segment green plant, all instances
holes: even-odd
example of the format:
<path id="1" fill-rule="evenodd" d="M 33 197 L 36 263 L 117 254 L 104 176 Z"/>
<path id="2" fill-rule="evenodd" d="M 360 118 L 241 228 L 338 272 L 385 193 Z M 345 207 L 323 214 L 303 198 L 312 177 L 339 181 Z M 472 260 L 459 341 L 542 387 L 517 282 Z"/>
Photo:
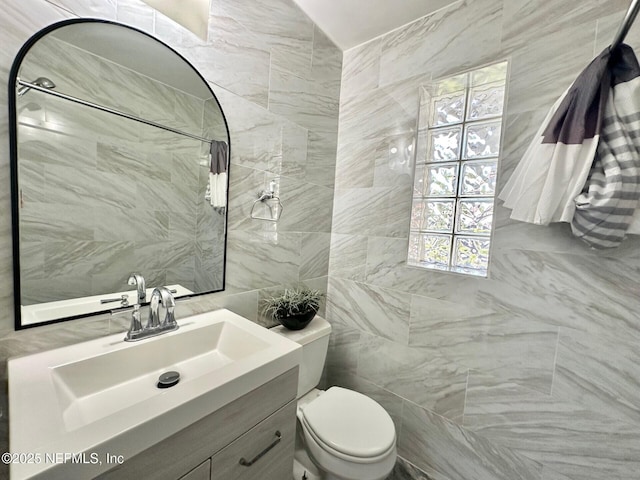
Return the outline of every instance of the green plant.
<path id="1" fill-rule="evenodd" d="M 295 288 L 285 289 L 283 293 L 279 295 L 270 297 L 264 300 L 263 314 L 277 318 L 281 318 L 306 313 L 312 310 L 317 313 L 324 294 L 319 291 L 303 287 L 301 288 Z"/>

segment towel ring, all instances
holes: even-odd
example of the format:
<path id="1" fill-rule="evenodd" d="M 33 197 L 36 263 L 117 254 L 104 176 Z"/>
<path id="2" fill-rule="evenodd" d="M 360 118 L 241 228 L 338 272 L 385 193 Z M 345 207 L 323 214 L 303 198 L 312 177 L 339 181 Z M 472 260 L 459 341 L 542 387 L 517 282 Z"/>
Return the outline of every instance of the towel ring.
<path id="1" fill-rule="evenodd" d="M 276 222 L 278 221 L 281 215 L 284 208 L 280 199 L 273 191 L 268 191 L 264 190 L 261 191 L 257 200 L 253 203 L 250 214 L 250 218 L 255 219 Z M 255 211 L 257 205 L 262 204 L 260 203 L 264 203 L 269 209 L 270 213 L 270 218 L 262 217 L 257 215 Z M 277 206 L 276 215 L 274 219 L 274 207 L 269 203 L 267 203 L 271 201 L 277 201 Z"/>

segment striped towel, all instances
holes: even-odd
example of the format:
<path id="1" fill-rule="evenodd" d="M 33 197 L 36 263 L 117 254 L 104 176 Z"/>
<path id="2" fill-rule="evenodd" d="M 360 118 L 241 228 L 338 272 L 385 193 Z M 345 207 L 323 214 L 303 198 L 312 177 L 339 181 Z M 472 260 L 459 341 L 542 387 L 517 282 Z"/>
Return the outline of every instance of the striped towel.
<path id="1" fill-rule="evenodd" d="M 595 248 L 610 248 L 619 246 L 623 239 L 631 222 L 640 198 L 640 67 L 632 50 L 628 48 L 618 51 L 621 55 L 612 57 L 611 82 L 612 87 L 605 106 L 599 141 L 594 162 L 583 190 L 575 199 L 576 208 L 571 224 L 573 234 Z"/>
<path id="2" fill-rule="evenodd" d="M 640 68 L 632 49 L 626 45 L 622 45 L 612 52 L 608 48 L 595 58 L 553 106 L 532 142 L 499 196 L 504 202 L 505 207 L 512 209 L 511 218 L 535 224 L 546 225 L 553 222 L 571 222 L 573 234 L 596 248 L 611 248 L 619 245 L 632 223 L 632 233 L 637 233 L 639 213 L 636 209 L 640 192 L 638 187 L 640 150 Z"/>

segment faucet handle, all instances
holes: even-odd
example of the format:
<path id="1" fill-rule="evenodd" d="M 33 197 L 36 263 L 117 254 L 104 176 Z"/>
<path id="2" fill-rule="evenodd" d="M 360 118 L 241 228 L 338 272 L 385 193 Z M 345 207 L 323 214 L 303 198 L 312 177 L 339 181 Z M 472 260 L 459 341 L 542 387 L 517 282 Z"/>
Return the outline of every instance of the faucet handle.
<path id="1" fill-rule="evenodd" d="M 120 298 L 109 298 L 101 299 L 100 302 L 102 304 L 110 303 L 120 301 L 121 303 L 120 307 L 128 307 L 129 305 L 128 299 L 128 295 L 124 294 L 122 294 Z"/>
<path id="2" fill-rule="evenodd" d="M 141 319 L 140 304 L 133 305 L 133 310 L 132 314 L 130 327 L 126 335 L 125 340 L 129 341 L 137 339 L 137 335 L 143 330 Z"/>

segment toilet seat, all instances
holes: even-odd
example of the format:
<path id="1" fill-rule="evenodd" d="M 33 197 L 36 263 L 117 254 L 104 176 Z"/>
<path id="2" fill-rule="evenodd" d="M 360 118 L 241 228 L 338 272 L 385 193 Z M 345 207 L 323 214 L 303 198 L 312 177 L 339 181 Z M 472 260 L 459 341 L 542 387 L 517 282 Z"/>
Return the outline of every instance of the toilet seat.
<path id="1" fill-rule="evenodd" d="M 363 464 L 381 462 L 396 448 L 395 426 L 388 413 L 374 400 L 357 392 L 339 387 L 331 387 L 324 393 L 299 409 L 299 415 L 302 427 L 318 446 L 331 455 L 346 461 Z"/>
<path id="2" fill-rule="evenodd" d="M 345 461 L 360 464 L 371 464 L 380 462 L 386 459 L 386 458 L 391 452 L 395 450 L 395 443 L 393 443 L 389 449 L 381 454 L 369 457 L 360 457 L 348 455 L 333 448 L 322 441 L 308 425 L 303 416 L 301 420 L 303 430 L 306 437 L 312 439 L 315 445 L 331 456 Z"/>

